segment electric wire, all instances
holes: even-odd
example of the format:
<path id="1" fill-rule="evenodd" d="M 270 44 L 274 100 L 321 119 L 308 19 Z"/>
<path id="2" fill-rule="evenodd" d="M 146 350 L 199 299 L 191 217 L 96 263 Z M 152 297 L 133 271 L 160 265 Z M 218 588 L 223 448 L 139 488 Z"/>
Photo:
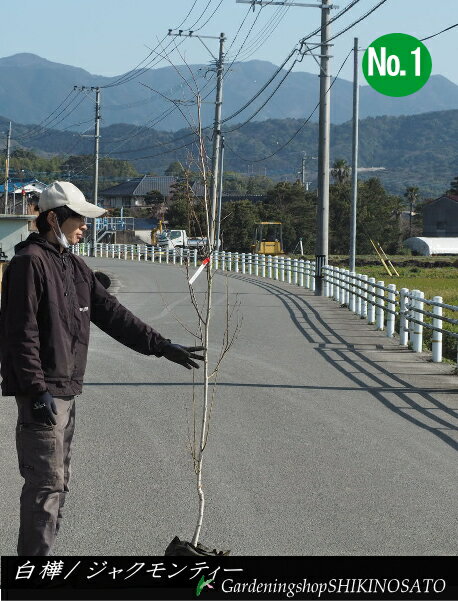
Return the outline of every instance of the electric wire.
<path id="1" fill-rule="evenodd" d="M 192 30 L 194 31 L 199 31 L 208 24 L 220 7 L 223 1 L 224 0 L 220 0 L 219 3 L 210 16 L 199 28 L 195 29 Z"/>
<path id="2" fill-rule="evenodd" d="M 310 120 L 318 108 L 321 102 L 318 102 L 313 110 L 307 118 L 305 119 L 301 125 L 288 140 L 272 153 L 260 159 L 245 158 L 241 156 L 238 152 L 234 150 L 228 145 L 225 139 L 225 146 L 234 154 L 239 158 L 245 162 L 261 162 L 270 158 L 274 156 L 283 149 L 290 144 L 293 139 L 300 133 L 305 126 Z M 353 51 L 353 47 L 349 52 L 344 60 L 341 65 L 336 75 L 330 85 L 324 94 L 327 94 L 333 86 L 349 57 Z"/>
<path id="3" fill-rule="evenodd" d="M 74 87 L 63 101 L 49 115 L 38 124 L 32 127 L 32 129 L 27 131 L 27 134 L 23 134 L 15 138 L 18 141 L 27 137 L 34 134 L 34 133 L 47 128 L 48 126 L 47 122 L 56 112 L 70 97 L 75 91 Z M 67 104 L 67 107 L 64 107 L 63 111 L 56 116 L 58 116 L 69 106 L 70 106 L 74 99 Z"/>
<path id="4" fill-rule="evenodd" d="M 162 38 L 162 39 L 153 50 L 151 50 L 149 54 L 139 63 L 135 67 L 124 74 L 117 79 L 106 86 L 102 87 L 114 87 L 118 85 L 122 85 L 122 83 L 127 83 L 122 80 L 127 78 L 131 74 L 135 73 L 140 66 L 147 61 L 157 48 L 159 48 L 162 42 L 166 39 L 167 35 Z M 186 21 L 192 12 L 198 0 L 194 0 L 193 4 L 192 4 L 191 8 L 183 20 L 178 26 L 177 28 L 181 27 Z"/>
<path id="5" fill-rule="evenodd" d="M 454 28 L 458 26 L 458 23 L 457 23 L 453 25 L 452 25 L 441 31 L 427 37 L 423 38 L 421 38 L 421 42 L 422 41 L 428 40 L 437 36 Z"/>
<path id="6" fill-rule="evenodd" d="M 71 111 L 54 124 L 51 130 L 47 129 L 43 132 L 35 135 L 35 136 L 31 137 L 37 139 L 42 139 L 47 137 L 53 134 L 57 126 L 64 121 L 81 105 L 83 101 L 87 99 L 88 95 L 85 93 L 78 103 L 73 107 Z"/>
<path id="7" fill-rule="evenodd" d="M 295 47 L 285 60 L 264 85 L 247 103 L 229 116 L 222 120 L 222 124 L 232 119 L 244 110 L 270 85 L 287 63 L 292 56 L 297 52 L 302 53 L 303 56 L 317 47 L 322 46 L 320 44 L 303 52 L 302 48 L 307 40 L 321 30 L 321 27 L 307 36 L 299 40 L 300 48 Z M 388 0 L 379 0 L 381 1 L 361 17 L 345 28 L 333 36 L 327 39 L 325 43 L 327 43 L 341 35 L 370 15 L 378 8 Z M 335 21 L 352 8 L 360 1 L 358 0 L 354 0 L 329 21 Z"/>
<path id="8" fill-rule="evenodd" d="M 328 23 L 331 24 L 341 17 L 358 3 L 361 0 L 352 0 L 349 4 L 340 11 L 333 17 L 329 19 Z M 307 41 L 307 40 L 321 32 L 321 27 L 319 27 L 309 34 L 300 40 L 302 42 Z"/>
<path id="9" fill-rule="evenodd" d="M 268 103 L 281 86 L 285 80 L 287 78 L 298 61 L 298 59 L 295 59 L 280 81 L 269 96 L 253 114 L 247 119 L 243 123 L 239 124 L 233 128 L 228 130 L 224 130 L 224 134 L 233 132 L 241 128 L 252 120 Z"/>
<path id="10" fill-rule="evenodd" d="M 271 18 L 257 34 L 247 47 L 239 58 L 239 60 L 244 61 L 246 60 L 256 53 L 269 39 L 289 11 L 290 7 L 280 7 Z"/>
<path id="11" fill-rule="evenodd" d="M 127 83 L 139 77 L 160 62 L 164 58 L 163 56 L 157 59 L 157 49 L 160 48 L 164 41 L 169 36 L 166 34 L 149 53 L 147 57 L 140 62 L 137 66 L 111 83 L 101 87 L 107 88 L 114 87 Z M 212 1 L 213 0 L 209 0 L 205 8 L 195 22 L 190 27 L 192 30 L 198 23 L 206 12 Z M 141 70 L 137 71 L 138 67 L 147 61 L 154 54 L 154 58 L 141 68 Z M 172 44 L 171 40 L 162 51 L 164 53 Z M 179 29 L 185 22 L 187 18 L 186 17 L 179 26 L 174 29 Z M 221 4 L 222 0 L 221 0 L 216 10 L 212 13 L 211 18 Z M 183 43 L 184 39 L 180 41 L 180 45 Z M 193 7 L 195 6 L 195 1 Z M 187 16 L 190 14 L 190 11 Z"/>

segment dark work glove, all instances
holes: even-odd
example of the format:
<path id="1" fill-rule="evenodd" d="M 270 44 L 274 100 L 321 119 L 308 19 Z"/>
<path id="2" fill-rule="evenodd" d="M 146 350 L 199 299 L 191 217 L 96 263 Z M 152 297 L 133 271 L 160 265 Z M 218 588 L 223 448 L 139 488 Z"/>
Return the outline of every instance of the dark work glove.
<path id="1" fill-rule="evenodd" d="M 32 413 L 36 422 L 56 425 L 56 421 L 53 415 L 57 415 L 57 408 L 54 399 L 50 393 L 47 391 L 40 394 L 33 398 L 32 403 Z"/>
<path id="2" fill-rule="evenodd" d="M 162 347 L 162 355 L 169 360 L 184 366 L 188 369 L 195 368 L 199 368 L 199 366 L 193 359 L 203 360 L 205 356 L 195 354 L 195 351 L 204 351 L 205 347 L 201 346 L 187 347 L 171 343 L 171 341 L 166 341 Z"/>

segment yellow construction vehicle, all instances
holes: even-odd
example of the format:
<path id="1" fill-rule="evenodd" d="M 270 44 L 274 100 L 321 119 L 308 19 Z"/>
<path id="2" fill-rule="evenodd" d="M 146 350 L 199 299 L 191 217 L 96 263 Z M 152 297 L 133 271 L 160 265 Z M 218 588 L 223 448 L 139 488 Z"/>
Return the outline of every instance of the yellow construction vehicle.
<path id="1" fill-rule="evenodd" d="M 282 235 L 282 222 L 260 222 L 255 224 L 254 240 L 252 246 L 252 252 L 256 254 L 275 255 L 284 255 Z"/>
<path id="2" fill-rule="evenodd" d="M 151 230 L 151 244 L 154 246 L 158 245 L 157 234 L 161 234 L 163 230 L 163 222 L 164 221 L 160 220 L 158 225 L 159 226 Z"/>

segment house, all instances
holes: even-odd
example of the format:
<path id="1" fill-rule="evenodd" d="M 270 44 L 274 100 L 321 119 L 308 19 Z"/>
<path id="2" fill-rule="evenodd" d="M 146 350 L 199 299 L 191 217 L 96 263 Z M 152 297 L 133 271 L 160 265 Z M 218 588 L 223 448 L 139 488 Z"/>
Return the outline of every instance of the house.
<path id="1" fill-rule="evenodd" d="M 118 185 L 112 187 L 99 192 L 99 204 L 105 208 L 125 208 L 142 207 L 146 206 L 145 201 L 147 194 L 153 191 L 157 191 L 167 200 L 172 196 L 173 192 L 172 186 L 179 181 L 179 178 L 172 176 L 144 176 L 131 179 Z M 204 187 L 199 182 L 193 182 L 191 186 L 191 190 L 196 197 L 204 196 Z"/>
<path id="2" fill-rule="evenodd" d="M 458 195 L 445 194 L 440 197 L 425 203 L 423 209 L 423 232 L 422 236 L 427 237 L 458 237 Z"/>
<path id="3" fill-rule="evenodd" d="M 25 180 L 11 179 L 8 184 L 8 212 L 11 214 L 34 214 L 34 206 L 28 202 L 41 193 L 46 186 L 47 185 L 35 179 L 29 180 Z M 4 183 L 0 185 L 0 193 L 2 206 L 2 210 L 4 210 L 4 193 L 5 187 Z"/>

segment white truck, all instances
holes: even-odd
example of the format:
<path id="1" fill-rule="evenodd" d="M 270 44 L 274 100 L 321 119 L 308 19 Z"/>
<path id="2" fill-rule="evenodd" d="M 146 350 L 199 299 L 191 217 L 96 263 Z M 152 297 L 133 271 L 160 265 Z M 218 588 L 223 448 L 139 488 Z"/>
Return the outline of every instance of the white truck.
<path id="1" fill-rule="evenodd" d="M 178 230 L 172 229 L 170 230 L 164 230 L 156 235 L 158 246 L 165 250 L 170 250 L 176 248 L 187 248 L 191 249 L 204 247 L 207 243 L 207 237 L 196 237 L 194 238 L 188 237 L 185 230 Z"/>

